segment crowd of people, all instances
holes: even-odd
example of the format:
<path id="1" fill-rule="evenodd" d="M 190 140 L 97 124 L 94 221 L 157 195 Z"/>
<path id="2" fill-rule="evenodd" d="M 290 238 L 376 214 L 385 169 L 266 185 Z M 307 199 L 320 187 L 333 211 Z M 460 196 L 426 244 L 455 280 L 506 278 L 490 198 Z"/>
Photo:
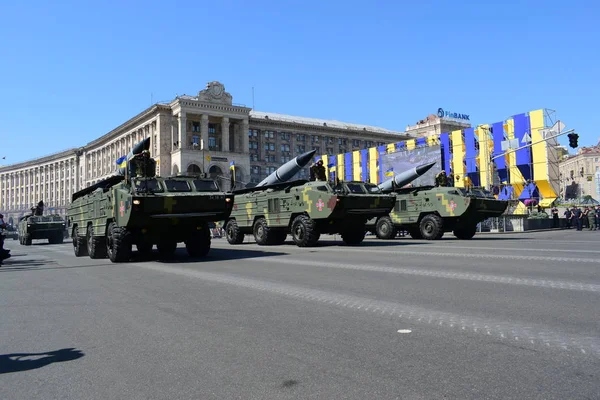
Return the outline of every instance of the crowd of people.
<path id="1" fill-rule="evenodd" d="M 600 230 L 600 205 L 588 206 L 582 207 L 574 206 L 565 210 L 563 214 L 566 221 L 566 228 L 569 229 L 576 228 L 579 232 L 585 228 L 589 230 Z M 558 210 L 555 206 L 552 210 L 553 218 L 558 220 Z"/>

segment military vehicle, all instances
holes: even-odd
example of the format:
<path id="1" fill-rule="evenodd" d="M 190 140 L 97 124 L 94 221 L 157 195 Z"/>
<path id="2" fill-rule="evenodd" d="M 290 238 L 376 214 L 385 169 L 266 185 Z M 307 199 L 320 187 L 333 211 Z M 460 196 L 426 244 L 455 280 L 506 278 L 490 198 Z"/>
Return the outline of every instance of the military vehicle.
<path id="1" fill-rule="evenodd" d="M 475 188 L 468 190 L 463 188 L 447 187 L 423 186 L 419 187 L 394 189 L 396 200 L 393 211 L 388 215 L 370 219 L 367 223 L 367 230 L 375 234 L 379 239 L 389 239 L 394 238 L 399 230 L 407 231 L 414 238 L 418 239 L 437 240 L 442 238 L 445 232 L 453 232 L 458 239 L 471 239 L 475 235 L 477 224 L 485 219 L 502 215 L 508 206 L 508 201 L 496 200 L 491 193 L 483 189 Z"/>
<path id="2" fill-rule="evenodd" d="M 18 228 L 12 225 L 7 225 L 7 226 L 3 233 L 4 233 L 5 239 L 13 238 L 11 239 L 16 240 L 19 238 L 18 233 Z"/>
<path id="3" fill-rule="evenodd" d="M 18 236 L 20 244 L 28 246 L 32 244 L 32 239 L 47 239 L 50 244 L 58 244 L 63 243 L 65 226 L 66 222 L 61 216 L 56 214 L 52 215 L 43 215 L 44 205 L 43 201 L 40 201 L 37 206 L 32 208 L 32 213 L 24 216 L 19 219 L 18 226 Z"/>
<path id="4" fill-rule="evenodd" d="M 149 146 L 149 138 L 136 145 L 125 159 L 121 158 L 117 163 L 125 162 L 126 166 L 119 168 L 116 175 L 103 180 L 74 194 L 67 213 L 74 250 L 76 257 L 88 255 L 92 258 L 103 258 L 107 256 L 113 262 L 124 262 L 130 259 L 133 243 L 141 254 L 149 254 L 155 244 L 162 258 L 173 256 L 179 242 L 184 242 L 189 255 L 193 257 L 205 256 L 210 251 L 211 237 L 208 222 L 227 219 L 232 209 L 233 195 L 222 191 L 214 180 L 192 175 L 180 175 L 168 177 L 158 177 L 155 173 L 155 163 L 145 151 Z"/>
<path id="5" fill-rule="evenodd" d="M 365 234 L 365 223 L 370 218 L 375 218 L 389 214 L 394 205 L 395 198 L 394 194 L 383 194 L 376 185 L 367 183 L 350 181 L 334 184 L 324 181 L 298 180 L 233 191 L 235 195 L 233 211 L 225 223 L 225 230 L 228 242 L 232 244 L 239 244 L 243 242 L 245 234 L 253 234 L 258 245 L 274 245 L 281 244 L 286 240 L 287 234 L 291 234 L 295 244 L 300 247 L 316 246 L 321 234 L 341 234 L 342 240 L 349 245 L 358 245 L 363 241 Z"/>

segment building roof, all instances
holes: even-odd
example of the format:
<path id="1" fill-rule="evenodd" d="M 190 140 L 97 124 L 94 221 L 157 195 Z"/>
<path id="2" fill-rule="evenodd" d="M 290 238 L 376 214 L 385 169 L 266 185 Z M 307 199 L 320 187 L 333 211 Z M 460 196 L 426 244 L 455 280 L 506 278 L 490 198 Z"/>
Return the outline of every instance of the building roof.
<path id="1" fill-rule="evenodd" d="M 373 126 L 348 123 L 335 120 L 328 120 L 315 118 L 303 117 L 267 112 L 256 111 L 252 110 L 250 113 L 250 117 L 256 119 L 263 119 L 273 121 L 293 123 L 316 126 L 323 127 L 323 126 L 340 129 L 351 130 L 355 131 L 360 130 L 385 134 L 400 135 L 408 136 L 405 132 L 395 131 Z"/>

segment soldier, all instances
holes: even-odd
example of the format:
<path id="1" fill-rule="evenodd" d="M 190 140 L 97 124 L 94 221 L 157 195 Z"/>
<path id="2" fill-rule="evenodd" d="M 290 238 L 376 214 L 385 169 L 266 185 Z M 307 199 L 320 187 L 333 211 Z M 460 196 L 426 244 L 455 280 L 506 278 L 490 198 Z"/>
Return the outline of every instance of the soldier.
<path id="1" fill-rule="evenodd" d="M 435 186 L 439 186 L 443 187 L 444 186 L 448 186 L 448 178 L 446 174 L 445 170 L 443 170 L 435 176 Z"/>
<path id="2" fill-rule="evenodd" d="M 577 231 L 581 231 L 582 229 L 582 221 L 583 215 L 582 210 L 578 207 L 574 207 L 573 216 L 573 218 L 575 221 L 577 229 Z"/>
<path id="3" fill-rule="evenodd" d="M 596 230 L 596 223 L 595 225 L 596 216 L 595 209 L 594 211 L 593 207 L 587 207 L 587 216 L 588 220 L 589 230 Z"/>
<path id="4" fill-rule="evenodd" d="M 572 226 L 572 222 L 573 214 L 572 210 L 567 207 L 565 211 L 564 210 L 564 215 L 566 222 L 565 228 L 567 229 L 571 229 Z"/>
<path id="5" fill-rule="evenodd" d="M 553 228 L 558 228 L 559 226 L 559 213 L 558 209 L 555 205 L 551 208 L 551 212 L 553 220 Z"/>
<path id="6" fill-rule="evenodd" d="M 324 168 L 322 159 L 319 159 L 310 169 L 310 180 L 313 181 L 325 181 L 327 180 L 326 176 L 325 167 Z"/>
<path id="7" fill-rule="evenodd" d="M 3 260 L 10 257 L 9 251 L 4 249 L 4 230 L 8 229 L 3 219 L 3 215 L 1 214 L 0 214 L 0 264 L 1 266 Z"/>
<path id="8" fill-rule="evenodd" d="M 134 162 L 133 167 L 135 172 L 135 176 L 144 177 L 154 177 L 156 172 L 156 161 L 150 157 L 150 154 L 148 150 L 143 150 L 140 154 L 135 156 L 132 161 Z"/>

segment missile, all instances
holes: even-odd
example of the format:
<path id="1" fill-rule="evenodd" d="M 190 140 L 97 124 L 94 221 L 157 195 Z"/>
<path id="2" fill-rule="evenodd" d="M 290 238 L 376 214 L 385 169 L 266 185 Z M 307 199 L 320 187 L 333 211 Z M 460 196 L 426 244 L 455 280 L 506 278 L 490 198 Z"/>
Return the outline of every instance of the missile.
<path id="1" fill-rule="evenodd" d="M 148 137 L 136 144 L 126 156 L 125 159 L 127 163 L 136 155 L 140 154 L 141 152 L 145 150 L 149 150 L 150 146 L 150 138 Z M 125 173 L 125 168 L 127 167 L 121 167 L 117 168 L 117 174 L 120 175 L 124 175 Z"/>
<path id="2" fill-rule="evenodd" d="M 385 181 L 377 186 L 383 191 L 389 191 L 394 189 L 395 186 L 399 188 L 407 184 L 426 173 L 430 169 L 436 164 L 435 160 L 434 162 L 428 164 L 424 164 L 405 171 Z"/>
<path id="3" fill-rule="evenodd" d="M 305 166 L 309 163 L 316 151 L 317 150 L 313 150 L 302 154 L 289 161 L 284 164 L 255 186 L 255 187 L 259 187 L 279 183 L 285 182 L 290 179 Z"/>

